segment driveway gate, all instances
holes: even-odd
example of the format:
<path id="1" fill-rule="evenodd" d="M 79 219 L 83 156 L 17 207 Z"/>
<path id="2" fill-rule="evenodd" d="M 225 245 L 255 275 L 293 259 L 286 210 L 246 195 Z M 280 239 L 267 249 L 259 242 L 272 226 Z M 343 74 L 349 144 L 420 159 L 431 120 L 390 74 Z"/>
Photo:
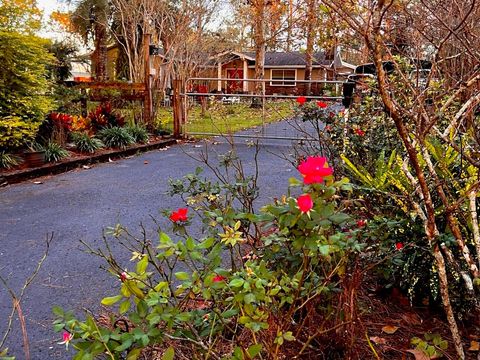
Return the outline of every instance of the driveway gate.
<path id="1" fill-rule="evenodd" d="M 309 101 L 323 101 L 327 103 L 329 111 L 336 112 L 341 108 L 341 94 L 343 81 L 313 80 L 262 80 L 227 78 L 191 78 L 186 81 L 183 95 L 184 117 L 185 121 L 182 125 L 182 133 L 186 136 L 227 136 L 251 139 L 267 139 L 309 141 L 315 140 L 312 126 L 300 119 L 295 113 L 298 103 L 298 99 L 302 97 Z M 255 87 L 262 88 L 256 91 Z M 311 95 L 302 95 L 308 92 Z"/>

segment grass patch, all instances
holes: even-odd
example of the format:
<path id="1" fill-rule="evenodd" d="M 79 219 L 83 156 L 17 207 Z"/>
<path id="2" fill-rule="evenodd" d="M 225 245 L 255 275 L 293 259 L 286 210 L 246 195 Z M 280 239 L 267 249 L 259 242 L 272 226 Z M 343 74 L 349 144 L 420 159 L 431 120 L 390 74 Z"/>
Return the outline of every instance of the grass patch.
<path id="1" fill-rule="evenodd" d="M 290 118 L 294 113 L 294 107 L 291 101 L 272 101 L 265 104 L 265 112 L 260 108 L 251 108 L 250 103 L 230 104 L 226 104 L 216 103 L 210 106 L 206 111 L 204 115 L 201 114 L 201 108 L 198 104 L 189 109 L 188 120 L 185 126 L 187 133 L 209 133 L 228 134 L 261 125 L 275 122 Z M 158 108 L 157 113 L 156 126 L 163 128 L 172 128 L 173 118 L 172 108 Z"/>

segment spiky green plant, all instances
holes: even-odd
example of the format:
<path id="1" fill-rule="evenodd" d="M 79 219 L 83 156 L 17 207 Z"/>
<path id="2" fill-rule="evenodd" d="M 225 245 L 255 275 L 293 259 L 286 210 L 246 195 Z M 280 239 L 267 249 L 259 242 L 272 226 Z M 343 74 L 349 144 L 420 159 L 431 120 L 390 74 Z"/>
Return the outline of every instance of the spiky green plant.
<path id="1" fill-rule="evenodd" d="M 127 127 L 126 128 L 126 129 L 130 135 L 131 135 L 136 143 L 147 143 L 149 139 L 147 130 L 143 127 L 138 125 L 132 125 Z"/>
<path id="2" fill-rule="evenodd" d="M 56 162 L 68 156 L 69 156 L 69 152 L 58 144 L 54 142 L 49 142 L 44 146 L 45 154 L 45 160 L 48 162 Z"/>
<path id="3" fill-rule="evenodd" d="M 90 137 L 87 133 L 83 132 L 71 133 L 72 139 L 76 147 L 80 152 L 87 153 L 93 153 L 97 150 L 103 148 L 104 146 L 103 142 L 99 139 L 94 137 Z"/>
<path id="4" fill-rule="evenodd" d="M 9 169 L 10 169 L 20 164 L 21 160 L 19 157 L 4 151 L 0 151 L 0 168 Z"/>
<path id="5" fill-rule="evenodd" d="M 111 128 L 106 128 L 98 132 L 97 136 L 102 140 L 106 147 L 119 148 L 125 149 L 128 146 L 134 143 L 134 138 L 130 134 L 125 128 L 117 127 L 109 127 Z"/>

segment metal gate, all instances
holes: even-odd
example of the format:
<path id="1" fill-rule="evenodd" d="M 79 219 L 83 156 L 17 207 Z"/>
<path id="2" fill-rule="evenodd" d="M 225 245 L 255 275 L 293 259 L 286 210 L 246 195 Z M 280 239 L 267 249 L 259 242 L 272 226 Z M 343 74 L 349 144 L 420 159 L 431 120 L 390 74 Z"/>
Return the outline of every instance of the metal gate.
<path id="1" fill-rule="evenodd" d="M 227 78 L 190 78 L 185 83 L 183 98 L 184 124 L 182 124 L 182 132 L 184 136 L 199 136 L 203 137 L 216 136 L 225 136 L 252 139 L 265 139 L 311 141 L 316 140 L 308 123 L 301 121 L 296 112 L 299 102 L 306 101 L 321 101 L 327 103 L 329 111 L 337 112 L 341 107 L 343 81 L 315 80 L 266 80 Z M 306 93 L 311 95 L 302 95 Z"/>

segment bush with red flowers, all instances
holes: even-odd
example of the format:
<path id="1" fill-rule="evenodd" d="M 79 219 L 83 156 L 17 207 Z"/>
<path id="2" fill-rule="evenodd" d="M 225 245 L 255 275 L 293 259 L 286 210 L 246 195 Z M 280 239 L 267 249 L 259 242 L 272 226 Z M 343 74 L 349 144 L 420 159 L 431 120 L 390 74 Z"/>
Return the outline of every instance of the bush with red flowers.
<path id="1" fill-rule="evenodd" d="M 291 179 L 289 192 L 299 192 L 299 196 L 287 196 L 263 207 L 259 213 L 236 211 L 231 200 L 231 184 L 214 184 L 200 177 L 198 172 L 172 184 L 172 191 L 183 196 L 206 226 L 202 237 L 197 238 L 190 235 L 191 217 L 187 207 L 165 212 L 171 223 L 175 239 L 158 229 L 157 241 L 146 240 L 142 243 L 124 228 L 118 226 L 112 234 L 114 240 L 132 248 L 134 263 L 120 263 L 108 256 L 104 257 L 118 281 L 118 292 L 110 294 L 102 300 L 102 304 L 112 308 L 111 319 L 106 324 L 88 316 L 86 321 L 79 321 L 73 314 L 56 307 L 55 331 L 69 333 L 68 341 L 79 357 L 98 356 L 108 352 L 115 357 L 124 354 L 128 359 L 147 353 L 149 347 L 162 347 L 172 354 L 177 352 L 180 358 L 185 352 L 199 354 L 207 349 L 220 358 L 225 355 L 225 344 L 239 354 L 246 352 L 252 359 L 259 353 L 266 359 L 294 349 L 298 354 L 310 357 L 314 353 L 303 345 L 311 335 L 340 325 L 341 319 L 320 309 L 336 308 L 348 282 L 347 274 L 354 269 L 352 260 L 356 258 L 365 245 L 361 242 L 363 228 L 357 228 L 347 233 L 344 228 L 355 228 L 356 221 L 341 210 L 340 195 L 350 193 L 351 187 L 346 178 L 336 182 L 325 158 L 310 157 L 298 167 L 298 177 Z M 113 325 L 127 318 L 129 330 L 124 331 Z M 337 310 L 339 314 L 349 310 L 341 305 Z M 176 343 L 175 349 L 169 347 L 173 338 Z M 346 341 L 340 336 L 336 341 Z"/>

